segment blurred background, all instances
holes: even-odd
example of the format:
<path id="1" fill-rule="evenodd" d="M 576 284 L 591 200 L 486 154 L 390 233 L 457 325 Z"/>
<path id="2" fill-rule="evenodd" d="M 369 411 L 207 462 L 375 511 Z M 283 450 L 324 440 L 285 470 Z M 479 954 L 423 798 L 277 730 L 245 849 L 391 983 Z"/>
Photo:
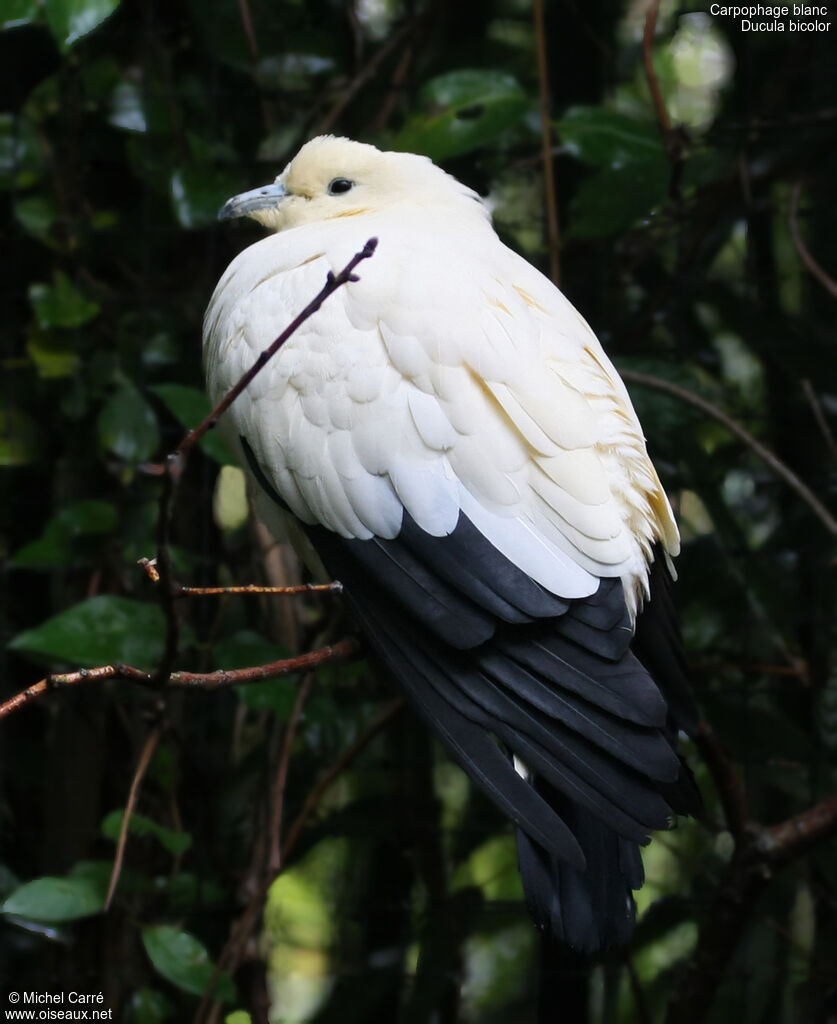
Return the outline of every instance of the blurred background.
<path id="1" fill-rule="evenodd" d="M 154 691 L 123 681 L 90 682 L 50 694 L 0 723 L 0 1003 L 8 990 L 102 992 L 113 1019 L 140 1024 L 184 1021 L 451 1024 L 529 1024 L 550 994 L 560 1001 L 536 1019 L 580 1024 L 837 1021 L 837 857 L 834 850 L 837 707 L 834 600 L 837 397 L 837 62 L 828 17 L 783 18 L 784 30 L 756 30 L 699 5 L 663 1 L 653 24 L 645 0 L 199 0 L 0 0 L 0 206 L 3 216 L 0 448 L 3 699 L 52 672 L 122 662 L 151 669 L 162 657 L 165 617 L 138 559 L 155 555 L 160 481 L 140 468 L 162 457 L 206 411 L 200 363 L 201 316 L 216 281 L 233 254 L 260 236 L 255 225 L 217 225 L 217 211 L 228 196 L 272 180 L 306 138 L 328 131 L 427 155 L 490 198 L 501 237 L 560 282 L 624 373 L 685 536 L 679 571 L 684 635 L 707 730 L 686 752 L 706 798 L 706 822 L 685 821 L 649 845 L 635 942 L 595 963 L 542 954 L 521 898 L 512 831 L 362 660 L 332 664 L 319 671 L 217 692 Z M 241 475 L 213 435 L 191 457 L 173 509 L 172 551 L 177 579 L 195 585 L 295 582 L 301 570 L 248 516 Z M 200 671 L 257 665 L 350 636 L 337 597 L 180 600 L 180 667 Z M 102 912 L 132 786 L 131 814 L 112 908 Z"/>

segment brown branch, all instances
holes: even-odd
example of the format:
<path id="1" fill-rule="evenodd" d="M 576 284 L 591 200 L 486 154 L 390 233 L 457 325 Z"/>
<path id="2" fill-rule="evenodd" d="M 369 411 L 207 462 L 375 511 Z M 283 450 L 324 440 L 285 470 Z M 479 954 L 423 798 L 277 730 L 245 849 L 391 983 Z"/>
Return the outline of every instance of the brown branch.
<path id="1" fill-rule="evenodd" d="M 397 698 L 385 707 L 361 735 L 322 776 L 315 787 L 309 793 L 280 850 L 280 869 L 268 872 L 259 885 L 241 916 L 235 924 L 222 952 L 193 1019 L 193 1024 L 216 1021 L 222 1004 L 218 1001 L 212 1003 L 213 994 L 223 969 L 234 971 L 247 939 L 259 918 L 269 889 L 286 865 L 290 854 L 303 831 L 308 820 L 325 792 L 349 765 L 384 728 L 405 703 L 404 698 Z"/>
<path id="2" fill-rule="evenodd" d="M 286 863 L 307 822 L 323 795 L 336 779 L 368 744 L 373 739 L 382 731 L 393 717 L 401 710 L 405 703 L 404 698 L 397 698 L 387 705 L 364 732 L 325 773 L 309 793 L 301 810 L 291 827 L 281 849 L 282 864 Z"/>
<path id="3" fill-rule="evenodd" d="M 362 261 L 371 257 L 377 248 L 378 240 L 374 237 L 369 239 L 361 250 L 357 252 L 338 274 L 328 273 L 326 283 L 320 291 L 262 353 L 206 418 L 183 438 L 176 450 L 168 455 L 164 464 L 146 464 L 143 469 L 152 475 L 170 475 L 178 479 L 182 474 L 186 459 L 193 448 L 209 430 L 215 427 L 220 418 L 288 339 L 313 315 L 332 294 L 345 284 L 360 280 L 353 272 Z"/>
<path id="4" fill-rule="evenodd" d="M 801 190 L 801 182 L 796 182 L 791 194 L 791 206 L 789 214 L 789 226 L 796 250 L 802 261 L 811 273 L 833 297 L 837 298 L 837 281 L 828 275 L 811 254 L 802 238 L 798 221 L 798 209 Z"/>
<path id="5" fill-rule="evenodd" d="M 352 659 L 360 653 L 360 644 L 355 639 L 346 639 L 334 644 L 298 656 L 248 668 L 201 673 L 180 671 L 170 673 L 165 682 L 165 687 L 215 690 L 283 676 L 318 667 L 332 662 Z M 11 714 L 54 689 L 109 679 L 122 679 L 155 689 L 159 688 L 156 674 L 132 666 L 116 664 L 49 676 L 0 704 L 0 721 Z"/>
<path id="6" fill-rule="evenodd" d="M 359 280 L 354 271 L 360 262 L 372 256 L 377 246 L 377 238 L 370 238 L 362 249 L 354 255 L 338 274 L 329 272 L 325 284 L 320 291 L 260 355 L 198 427 L 188 432 L 176 449 L 167 455 L 163 464 L 148 464 L 143 467 L 147 473 L 165 477 L 158 505 L 156 569 L 161 587 L 159 601 L 165 617 L 166 631 L 163 656 L 154 673 L 154 682 L 161 687 L 171 674 L 179 646 L 179 624 L 175 609 L 174 592 L 175 586 L 170 554 L 170 526 L 175 493 L 192 449 L 205 434 L 217 424 L 218 420 L 282 346 L 322 305 L 332 294 L 345 284 Z"/>
<path id="7" fill-rule="evenodd" d="M 649 86 L 658 122 L 667 148 L 672 131 L 671 122 L 653 62 L 653 44 L 660 4 L 660 0 L 652 0 L 647 13 L 644 27 L 643 40 L 643 54 L 645 74 Z"/>
<path id="8" fill-rule="evenodd" d="M 279 767 L 277 772 L 270 827 L 270 853 L 268 861 L 268 872 L 277 876 L 282 867 L 281 846 L 281 830 L 286 790 L 292 747 L 302 715 L 314 678 L 313 673 L 308 673 L 298 691 L 294 707 L 285 732 Z"/>
<path id="9" fill-rule="evenodd" d="M 833 459 L 837 459 L 837 441 L 823 412 L 821 404 L 809 379 L 805 378 L 801 381 L 802 389 L 811 408 L 814 418 Z"/>
<path id="10" fill-rule="evenodd" d="M 177 598 L 186 597 L 208 597 L 250 595 L 293 596 L 310 593 L 330 593 L 341 594 L 344 588 L 338 580 L 325 584 L 301 584 L 289 586 L 267 586 L 251 584 L 217 587 L 191 587 L 176 582 L 172 584 L 173 596 Z M 138 563 L 154 583 L 159 583 L 161 578 L 154 559 L 140 558 Z"/>
<path id="11" fill-rule="evenodd" d="M 541 126 L 542 154 L 547 211 L 548 238 L 550 257 L 551 277 L 554 284 L 560 286 L 561 275 L 560 260 L 560 230 L 557 206 L 557 191 L 554 168 L 548 60 L 547 56 L 544 11 L 544 0 L 534 0 L 533 11 L 537 56 Z"/>
<path id="12" fill-rule="evenodd" d="M 121 873 L 130 821 L 135 809 L 141 784 L 159 742 L 162 730 L 158 725 L 148 736 L 145 743 L 130 787 L 129 794 L 122 820 L 118 842 L 105 903 L 105 910 L 109 910 Z"/>
<path id="13" fill-rule="evenodd" d="M 669 194 L 672 199 L 679 199 L 680 181 L 684 160 L 681 132 L 673 128 L 653 62 L 653 44 L 660 4 L 660 0 L 652 0 L 646 16 L 643 37 L 643 57 L 645 74 L 667 155 L 672 166 Z"/>
<path id="14" fill-rule="evenodd" d="M 770 866 L 774 868 L 781 868 L 805 853 L 814 846 L 837 833 L 837 794 L 834 794 L 806 811 L 766 830 L 759 838 L 759 847 Z"/>
<path id="15" fill-rule="evenodd" d="M 317 135 L 328 134 L 345 111 L 364 87 L 376 74 L 381 64 L 407 40 L 411 39 L 417 29 L 419 19 L 415 18 L 406 22 L 388 38 L 366 62 L 361 69 L 347 85 L 341 89 L 339 97 L 312 134 Z"/>
<path id="16" fill-rule="evenodd" d="M 751 827 L 738 843 L 732 859 L 726 867 L 714 899 L 700 927 L 697 946 L 668 1007 L 666 1024 L 700 1024 L 706 1019 L 719 986 L 732 960 L 740 938 L 760 896 L 776 870 L 784 868 L 819 843 L 837 834 L 837 795 L 833 795 L 804 812 L 770 828 Z"/>
<path id="17" fill-rule="evenodd" d="M 694 737 L 694 741 L 709 770 L 724 813 L 727 828 L 736 840 L 742 836 L 750 820 L 746 791 L 742 780 L 735 767 L 717 736 L 706 722 L 701 722 Z"/>
<path id="18" fill-rule="evenodd" d="M 641 372 L 622 368 L 620 375 L 625 381 L 629 381 L 670 394 L 696 407 L 722 424 L 747 445 L 772 469 L 775 474 L 785 481 L 809 507 L 825 526 L 832 535 L 837 535 L 837 521 L 821 501 L 817 498 L 806 484 L 774 453 L 759 441 L 744 427 L 721 409 L 700 396 L 670 381 Z"/>

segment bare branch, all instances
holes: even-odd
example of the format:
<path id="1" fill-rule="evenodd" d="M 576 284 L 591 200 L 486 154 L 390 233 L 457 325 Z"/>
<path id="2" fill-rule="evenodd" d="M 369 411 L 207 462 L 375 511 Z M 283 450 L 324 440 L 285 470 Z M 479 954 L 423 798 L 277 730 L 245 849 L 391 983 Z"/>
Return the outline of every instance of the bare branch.
<path id="1" fill-rule="evenodd" d="M 801 190 L 801 182 L 797 182 L 792 190 L 791 199 L 791 206 L 789 214 L 789 226 L 796 250 L 805 265 L 811 273 L 833 297 L 837 298 L 837 281 L 828 275 L 811 254 L 802 238 L 798 221 L 798 209 Z"/>
<path id="2" fill-rule="evenodd" d="M 544 0 L 534 0 L 533 12 L 537 54 L 541 124 L 542 154 L 547 211 L 548 238 L 550 255 L 551 277 L 556 286 L 560 286 L 560 231 L 557 206 L 557 194 L 552 147 L 552 130 L 548 64 L 544 14 Z"/>
<path id="3" fill-rule="evenodd" d="M 355 742 L 337 760 L 324 774 L 308 795 L 302 809 L 291 827 L 280 852 L 280 869 L 266 873 L 241 916 L 233 927 L 229 938 L 217 962 L 215 970 L 202 997 L 193 1020 L 193 1024 L 216 1021 L 221 1005 L 220 1001 L 212 1002 L 213 994 L 223 969 L 234 971 L 247 939 L 259 920 L 268 891 L 283 869 L 308 820 L 326 791 L 360 753 L 384 728 L 405 703 L 404 698 L 397 698 L 385 707 Z"/>
<path id="4" fill-rule="evenodd" d="M 713 900 L 701 925 L 697 946 L 668 1007 L 666 1024 L 701 1024 L 709 1014 L 717 989 L 733 958 L 739 940 L 761 894 L 775 871 L 787 866 L 814 846 L 837 833 L 837 794 L 804 812 L 770 828 L 750 827 L 737 843 L 735 853 L 725 870 Z"/>
<path id="5" fill-rule="evenodd" d="M 176 582 L 172 584 L 173 596 L 177 598 L 188 597 L 211 597 L 251 595 L 290 596 L 313 593 L 326 593 L 341 594 L 344 588 L 338 580 L 325 584 L 301 584 L 289 586 L 267 586 L 251 584 L 217 587 L 191 587 Z M 138 563 L 154 583 L 159 583 L 161 578 L 156 566 L 156 559 L 140 558 Z"/>
<path id="6" fill-rule="evenodd" d="M 673 128 L 653 62 L 653 44 L 660 4 L 660 0 L 652 0 L 646 16 L 643 37 L 643 53 L 645 73 L 666 151 L 672 167 L 669 192 L 672 199 L 679 198 L 680 182 L 684 160 L 682 131 Z"/>
<path id="7" fill-rule="evenodd" d="M 625 381 L 629 381 L 670 394 L 694 406 L 724 425 L 737 437 L 750 447 L 775 473 L 787 483 L 810 508 L 832 535 L 837 535 L 837 521 L 825 506 L 799 477 L 774 453 L 759 441 L 744 427 L 725 412 L 702 397 L 668 380 L 634 370 L 622 369 L 619 374 Z"/>
<path id="8" fill-rule="evenodd" d="M 128 798 L 122 820 L 118 842 L 105 903 L 105 910 L 109 910 L 121 872 L 130 821 L 135 809 L 141 784 L 159 742 L 163 730 L 158 725 L 148 736 L 144 745 L 131 785 Z"/>
<path id="9" fill-rule="evenodd" d="M 293 743 L 314 678 L 313 673 L 308 673 L 300 688 L 285 732 L 282 753 L 276 779 L 275 791 L 272 809 L 270 835 L 270 853 L 268 861 L 268 872 L 278 874 L 282 868 L 281 845 L 281 830 L 284 807 L 284 801 Z"/>
<path id="10" fill-rule="evenodd" d="M 215 690 L 283 676 L 318 667 L 332 662 L 352 659 L 361 652 L 360 644 L 355 639 L 346 639 L 334 644 L 298 656 L 248 668 L 201 673 L 180 671 L 170 673 L 165 681 L 165 687 Z M 11 714 L 54 689 L 109 679 L 122 679 L 155 689 L 159 688 L 156 674 L 123 663 L 49 676 L 0 704 L 0 720 Z"/>

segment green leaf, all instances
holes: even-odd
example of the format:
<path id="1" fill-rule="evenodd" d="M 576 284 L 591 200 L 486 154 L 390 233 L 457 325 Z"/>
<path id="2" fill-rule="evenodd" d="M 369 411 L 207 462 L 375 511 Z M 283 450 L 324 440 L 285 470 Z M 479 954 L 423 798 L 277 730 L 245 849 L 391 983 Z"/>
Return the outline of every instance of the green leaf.
<path id="1" fill-rule="evenodd" d="M 60 49 L 67 51 L 81 39 L 93 31 L 118 8 L 120 0 L 45 0 L 45 8 L 47 23 Z"/>
<path id="2" fill-rule="evenodd" d="M 106 892 L 99 884 L 98 880 L 87 877 L 44 877 L 24 884 L 12 892 L 0 907 L 1 913 L 42 922 L 59 922 L 72 920 L 100 913 L 104 908 Z"/>
<path id="3" fill-rule="evenodd" d="M 393 143 L 395 149 L 426 154 L 435 160 L 443 160 L 466 153 L 491 142 L 508 129 L 520 122 L 529 107 L 528 97 L 514 77 L 496 70 L 459 70 L 431 79 L 419 92 L 419 103 L 424 112 L 410 118 Z"/>
<path id="4" fill-rule="evenodd" d="M 620 169 L 608 168 L 584 180 L 570 202 L 568 237 L 577 238 L 606 237 L 628 230 L 666 200 L 670 178 L 670 166 L 665 156 L 641 162 L 637 161 Z"/>
<path id="5" fill-rule="evenodd" d="M 170 181 L 170 194 L 175 215 L 181 226 L 187 229 L 198 229 L 213 226 L 217 221 L 218 212 L 226 200 L 239 189 L 239 174 L 230 167 L 214 165 L 210 163 L 197 163 L 178 168 L 172 173 Z"/>
<path id="6" fill-rule="evenodd" d="M 564 150 L 580 160 L 598 167 L 617 169 L 628 164 L 666 156 L 658 125 L 651 120 L 640 120 L 622 112 L 604 107 L 576 106 L 567 110 L 563 117 L 555 123 Z"/>
<path id="7" fill-rule="evenodd" d="M 139 836 L 153 835 L 167 851 L 175 855 L 183 854 L 192 846 L 192 838 L 188 833 L 168 828 L 160 825 L 144 815 L 134 813 L 131 817 L 128 828 L 130 833 Z M 116 809 L 108 814 L 102 822 L 101 831 L 104 836 L 114 841 L 118 841 L 121 832 L 124 813 L 124 809 Z"/>
<path id="8" fill-rule="evenodd" d="M 154 412 L 136 388 L 127 383 L 112 394 L 101 410 L 98 421 L 99 438 L 103 447 L 127 462 L 136 464 L 150 458 L 159 446 L 159 430 Z"/>
<path id="9" fill-rule="evenodd" d="M 47 523 L 41 536 L 18 550 L 10 560 L 10 566 L 34 568 L 64 565 L 71 561 L 72 547 L 74 539 L 81 536 L 105 534 L 115 529 L 118 521 L 116 507 L 110 503 L 97 500 L 83 500 L 58 511 Z"/>
<path id="10" fill-rule="evenodd" d="M 48 619 L 38 626 L 20 633 L 8 644 L 11 648 L 50 661 L 68 662 L 84 666 L 93 666 L 122 662 L 144 667 L 152 667 L 162 657 L 165 629 L 164 615 L 158 606 L 119 596 L 100 595 L 73 606 Z"/>
<path id="11" fill-rule="evenodd" d="M 3 0 L 0 10 L 0 31 L 26 25 L 38 19 L 40 12 L 40 3 L 36 0 Z"/>
<path id="12" fill-rule="evenodd" d="M 51 196 L 34 195 L 17 199 L 14 208 L 14 215 L 25 231 L 45 244 L 52 245 L 51 230 L 58 216 L 58 209 Z"/>
<path id="13" fill-rule="evenodd" d="M 131 1024 L 161 1024 L 173 1018 L 174 1010 L 171 1004 L 161 992 L 147 988 L 143 988 L 132 994 L 128 1004 L 128 1019 Z"/>
<path id="14" fill-rule="evenodd" d="M 8 407 L 4 404 L 0 404 L 0 467 L 9 467 L 27 465 L 34 461 L 38 456 L 40 448 L 40 440 L 39 425 L 34 418 L 14 406 Z M 0 396 L 0 403 L 5 402 L 5 396 Z"/>
<path id="15" fill-rule="evenodd" d="M 61 379 L 74 376 L 80 367 L 81 361 L 79 353 L 72 347 L 72 336 L 45 332 L 35 329 L 27 343 L 26 350 L 38 374 L 41 379 Z"/>
<path id="16" fill-rule="evenodd" d="M 29 286 L 28 295 L 39 325 L 44 329 L 59 328 L 65 329 L 78 328 L 94 319 L 100 313 L 100 306 L 96 301 L 89 298 L 75 286 L 63 272 L 58 271 L 55 276 L 55 282 L 52 286 L 42 283 L 34 283 Z"/>
<path id="17" fill-rule="evenodd" d="M 159 397 L 169 411 L 187 431 L 196 427 L 212 412 L 208 397 L 204 392 L 198 389 L 175 383 L 152 386 L 149 390 Z M 199 445 L 206 454 L 222 465 L 235 464 L 236 459 L 216 429 L 212 429 L 202 438 Z"/>
<path id="18" fill-rule="evenodd" d="M 22 189 L 30 187 L 40 178 L 43 168 L 44 158 L 35 127 L 29 118 L 22 116 L 16 118 L 10 114 L 0 114 L 0 189 Z"/>
<path id="19" fill-rule="evenodd" d="M 219 669 L 232 669 L 256 666 L 291 657 L 292 653 L 286 648 L 275 644 L 253 630 L 241 630 L 216 644 L 214 648 L 215 667 Z M 290 718 L 298 692 L 298 684 L 294 678 L 280 678 L 258 682 L 235 688 L 239 699 L 249 708 L 255 711 L 271 710 L 283 722 Z"/>
<path id="20" fill-rule="evenodd" d="M 581 183 L 570 204 L 568 237 L 605 237 L 628 229 L 667 198 L 671 168 L 658 128 L 654 122 L 638 119 L 605 107 L 580 107 L 570 108 L 557 123 L 557 129 L 565 150 L 578 159 L 599 168 L 599 172 Z"/>
<path id="21" fill-rule="evenodd" d="M 167 980 L 179 988 L 194 995 L 202 995 L 214 973 L 215 969 L 203 944 L 191 934 L 170 925 L 147 926 L 142 929 L 142 942 L 153 967 Z M 234 985 L 227 972 L 221 972 L 215 990 L 215 996 L 227 1001 L 235 1000 L 236 996 Z"/>

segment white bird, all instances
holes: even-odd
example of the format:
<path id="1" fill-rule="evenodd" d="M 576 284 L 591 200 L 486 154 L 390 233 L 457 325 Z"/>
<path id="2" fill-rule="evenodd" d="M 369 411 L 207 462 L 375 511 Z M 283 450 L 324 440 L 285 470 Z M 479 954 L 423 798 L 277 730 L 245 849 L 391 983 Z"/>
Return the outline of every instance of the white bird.
<path id="1" fill-rule="evenodd" d="M 677 727 L 693 727 L 695 718 L 668 593 L 670 558 L 679 550 L 677 529 L 626 389 L 587 323 L 552 283 L 498 239 L 482 198 L 425 158 L 328 136 L 307 142 L 274 183 L 230 199 L 221 217 L 250 216 L 274 232 L 233 259 L 214 292 L 204 320 L 204 352 L 210 398 L 216 404 L 294 316 L 372 235 L 380 239 L 376 254 L 297 331 L 232 406 L 225 419 L 262 496 L 262 511 L 277 533 L 284 529 L 313 548 L 344 591 L 369 646 L 474 781 L 517 826 L 520 866 L 529 908 L 539 926 L 581 951 L 627 941 L 636 915 L 632 894 L 644 881 L 639 849 L 652 830 L 669 827 L 673 812 L 695 812 L 700 798 L 674 749 Z M 644 666 L 630 648 L 643 643 Z"/>

